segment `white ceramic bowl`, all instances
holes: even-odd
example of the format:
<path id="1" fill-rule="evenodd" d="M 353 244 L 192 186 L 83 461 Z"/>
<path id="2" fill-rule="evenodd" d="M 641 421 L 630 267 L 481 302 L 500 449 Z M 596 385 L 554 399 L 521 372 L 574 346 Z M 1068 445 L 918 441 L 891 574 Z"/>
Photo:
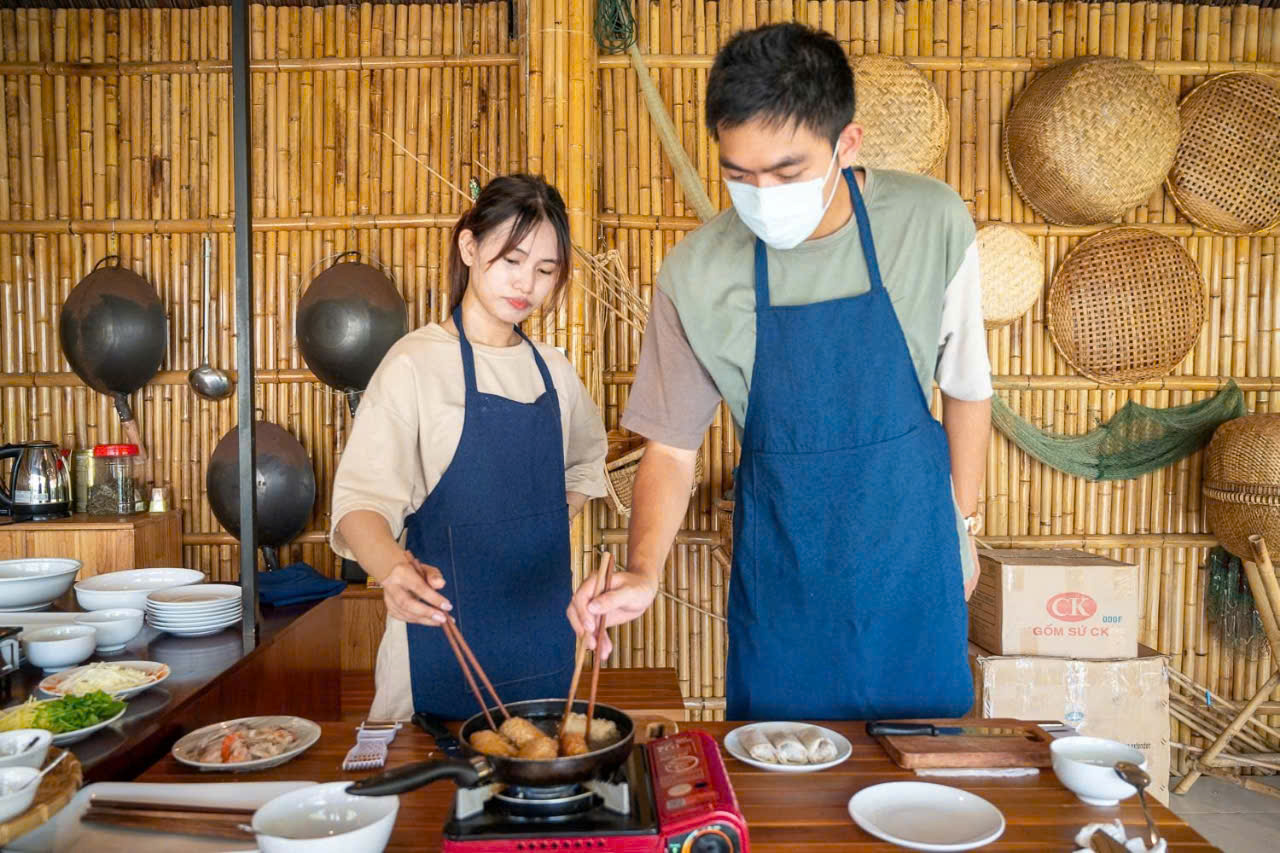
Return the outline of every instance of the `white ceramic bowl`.
<path id="1" fill-rule="evenodd" d="M 39 783 L 29 784 L 40 772 L 34 768 L 26 767 L 7 767 L 0 770 L 0 821 L 6 821 L 26 811 L 31 805 L 39 787 Z"/>
<path id="2" fill-rule="evenodd" d="M 26 610 L 46 607 L 70 588 L 83 563 L 79 560 L 59 558 L 26 558 L 0 561 L 0 610 Z"/>
<path id="3" fill-rule="evenodd" d="M 394 825 L 400 800 L 397 796 L 365 797 L 345 793 L 351 782 L 343 781 L 310 786 L 284 794 L 267 802 L 254 813 L 251 823 L 262 853 L 378 853 L 385 848 Z"/>
<path id="4" fill-rule="evenodd" d="M 1117 741 L 1087 736 L 1072 736 L 1055 739 L 1051 744 L 1052 766 L 1060 781 L 1085 803 L 1097 806 L 1112 806 L 1136 793 L 1136 789 L 1117 775 L 1113 766 L 1119 761 L 1129 761 L 1146 770 L 1146 759 L 1139 750 Z"/>
<path id="5" fill-rule="evenodd" d="M 204 582 L 203 572 L 182 568 L 147 568 L 105 573 L 87 579 L 75 584 L 75 594 L 81 608 L 92 611 L 108 609 L 127 608 L 145 610 L 147 597 L 153 591 Z"/>
<path id="6" fill-rule="evenodd" d="M 144 611 L 134 608 L 118 608 L 114 609 L 91 611 L 76 617 L 75 624 L 90 625 L 97 631 L 97 650 L 102 653 L 121 650 L 134 637 L 141 631 L 144 619 Z"/>
<path id="7" fill-rule="evenodd" d="M 27 658 L 32 665 L 40 667 L 46 671 L 57 671 L 81 663 L 92 654 L 96 645 L 96 629 L 87 625 L 60 625 L 24 632 L 22 643 Z"/>
<path id="8" fill-rule="evenodd" d="M 41 729 L 17 729 L 0 734 L 0 767 L 26 767 L 39 768 L 43 766 L 53 737 L 49 731 Z M 24 748 L 34 740 L 34 744 L 24 750 Z"/>

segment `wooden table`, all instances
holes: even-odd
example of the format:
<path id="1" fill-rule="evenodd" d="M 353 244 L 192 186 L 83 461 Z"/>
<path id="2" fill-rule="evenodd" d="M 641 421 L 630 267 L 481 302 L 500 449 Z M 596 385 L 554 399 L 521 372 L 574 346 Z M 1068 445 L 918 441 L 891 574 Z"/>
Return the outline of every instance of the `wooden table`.
<path id="1" fill-rule="evenodd" d="M 725 756 L 732 782 L 749 825 L 751 849 L 757 853 L 834 853 L 838 851 L 896 851 L 902 849 L 868 836 L 850 820 L 846 803 L 856 791 L 876 783 L 919 778 L 892 765 L 879 745 L 862 731 L 861 722 L 825 724 L 847 735 L 854 745 L 851 759 L 834 769 L 812 774 L 781 774 L 758 770 Z M 1080 802 L 1046 768 L 1038 776 L 984 780 L 968 779 L 954 784 L 992 801 L 1004 814 L 1009 825 L 1000 840 L 985 849 L 1011 851 L 1073 851 L 1073 836 L 1084 824 L 1121 818 L 1132 835 L 1145 825 L 1136 797 L 1113 808 L 1090 807 Z M 446 782 L 405 794 L 388 851 L 438 850 L 453 790 Z M 354 740 L 352 723 L 324 723 L 321 741 L 302 756 L 278 768 L 234 777 L 235 781 L 355 780 L 369 773 L 342 773 L 339 764 Z M 1170 811 L 1154 802 L 1151 809 L 1160 831 L 1175 851 L 1216 849 Z M 391 746 L 389 767 L 437 755 L 430 738 L 419 731 L 406 729 Z M 166 757 L 137 779 L 142 782 L 209 782 L 215 779 Z M 737 723 L 698 723 L 685 726 L 706 730 L 719 740 Z"/>

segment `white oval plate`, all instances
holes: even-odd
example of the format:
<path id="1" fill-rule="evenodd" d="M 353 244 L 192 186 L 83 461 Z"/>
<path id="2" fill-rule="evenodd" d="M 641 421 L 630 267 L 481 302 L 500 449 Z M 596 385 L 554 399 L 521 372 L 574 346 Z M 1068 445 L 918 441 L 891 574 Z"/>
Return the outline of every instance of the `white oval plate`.
<path id="1" fill-rule="evenodd" d="M 242 618 L 242 612 L 235 613 L 213 617 L 194 619 L 148 619 L 149 624 L 159 629 L 175 628 L 184 629 L 195 629 L 210 628 L 219 625 L 233 624 Z"/>
<path id="2" fill-rule="evenodd" d="M 172 605 L 158 604 L 148 600 L 146 608 L 147 612 L 164 613 L 194 613 L 215 611 L 235 608 L 241 606 L 241 601 L 238 597 L 210 604 Z"/>
<path id="3" fill-rule="evenodd" d="M 819 726 L 814 726 L 833 742 L 837 751 L 837 757 L 829 762 L 801 765 L 777 764 L 760 761 L 751 757 L 740 741 L 741 733 L 750 730 L 760 730 L 765 736 L 783 729 L 793 729 L 806 727 L 813 724 L 794 722 L 760 722 L 742 726 L 727 733 L 724 738 L 724 746 L 731 756 L 754 767 L 775 772 L 800 773 L 814 772 L 831 768 L 842 763 L 850 757 L 852 749 L 850 741 L 838 732 Z"/>
<path id="4" fill-rule="evenodd" d="M 52 734 L 52 744 L 56 746 L 63 746 L 75 743 L 85 739 L 97 731 L 106 727 L 117 721 L 123 716 L 127 709 L 127 705 L 109 719 L 88 727 L 59 734 Z"/>
<path id="5" fill-rule="evenodd" d="M 264 716 L 240 718 L 210 725 L 189 733 L 177 741 L 172 748 L 172 755 L 180 762 L 202 770 L 221 771 L 247 771 L 265 769 L 280 765 L 301 754 L 317 742 L 321 733 L 320 726 L 309 720 L 294 716 Z M 236 763 L 221 763 L 201 762 L 195 757 L 213 742 L 219 741 L 231 730 L 241 726 L 259 728 L 267 726 L 277 726 L 289 729 L 297 738 L 295 745 L 289 750 L 277 756 Z"/>
<path id="6" fill-rule="evenodd" d="M 241 586 L 226 584 L 206 583 L 196 585 L 172 588 L 152 592 L 148 596 L 148 604 L 190 606 L 208 605 L 241 600 L 243 594 Z"/>
<path id="7" fill-rule="evenodd" d="M 166 664 L 149 661 L 137 660 L 133 661 L 112 661 L 113 665 L 139 670 L 152 676 L 152 680 L 140 686 L 111 694 L 117 699 L 127 699 L 153 687 L 167 679 L 170 674 L 170 668 Z M 67 695 L 61 689 L 61 685 L 65 680 L 92 665 L 87 664 L 50 675 L 39 682 L 38 689 L 44 693 L 57 697 Z"/>
<path id="8" fill-rule="evenodd" d="M 967 851 L 993 842 L 1003 834 L 1006 825 L 1002 813 L 988 801 L 965 790 L 944 785 L 919 782 L 892 782 L 868 786 L 849 799 L 848 810 L 856 824 L 871 835 L 909 849 L 925 851 Z"/>
<path id="9" fill-rule="evenodd" d="M 201 583 L 205 577 L 202 572 L 181 568 L 146 568 L 103 573 L 74 584 L 77 588 L 95 591 L 138 591 L 146 589 L 158 590 L 170 587 Z"/>
<path id="10" fill-rule="evenodd" d="M 166 622 L 183 622 L 212 621 L 219 618 L 237 614 L 243 611 L 238 607 L 223 608 L 216 611 L 191 613 L 173 613 L 148 611 L 147 616 L 148 620 Z"/>

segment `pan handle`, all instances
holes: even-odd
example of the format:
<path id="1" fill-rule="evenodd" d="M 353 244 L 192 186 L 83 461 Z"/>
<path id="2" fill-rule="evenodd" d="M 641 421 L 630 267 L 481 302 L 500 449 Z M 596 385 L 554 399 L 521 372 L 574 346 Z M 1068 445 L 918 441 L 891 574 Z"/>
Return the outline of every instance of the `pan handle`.
<path id="1" fill-rule="evenodd" d="M 348 250 L 338 254 L 334 259 L 332 264 L 330 265 L 329 269 L 331 269 L 341 262 L 343 258 L 350 256 L 354 256 L 358 259 L 362 256 L 359 250 Z"/>
<path id="2" fill-rule="evenodd" d="M 353 783 L 346 790 L 349 794 L 367 796 L 381 796 L 405 793 L 443 779 L 452 779 L 458 787 L 470 787 L 480 781 L 482 775 L 479 768 L 470 761 L 457 759 L 418 762 L 398 767 Z"/>
<path id="3" fill-rule="evenodd" d="M 95 271 L 100 268 L 103 264 L 111 260 L 115 260 L 118 267 L 120 264 L 121 256 L 117 255 L 106 255 L 96 263 L 92 271 Z"/>

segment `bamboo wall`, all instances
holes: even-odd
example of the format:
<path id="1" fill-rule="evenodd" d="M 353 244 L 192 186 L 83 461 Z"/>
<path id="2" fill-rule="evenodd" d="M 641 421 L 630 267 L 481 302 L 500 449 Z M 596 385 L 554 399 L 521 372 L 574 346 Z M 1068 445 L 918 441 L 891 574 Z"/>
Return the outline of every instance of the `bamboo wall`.
<path id="1" fill-rule="evenodd" d="M 464 202 L 449 186 L 520 168 L 547 173 L 565 193 L 577 245 L 593 253 L 616 247 L 639 290 L 648 296 L 665 252 L 696 224 L 658 145 L 626 57 L 599 55 L 589 34 L 595 5 L 589 0 L 528 0 L 517 5 L 517 39 L 509 38 L 506 2 L 252 8 L 255 331 L 261 413 L 297 435 L 314 458 L 320 493 L 312 525 L 292 554 L 332 572 L 336 566 L 323 543 L 332 474 L 348 423 L 342 398 L 312 380 L 293 343 L 293 306 L 322 261 L 356 247 L 387 267 L 408 302 L 414 327 L 440 316 L 439 282 L 448 229 Z M 161 375 L 134 398 L 159 483 L 168 483 L 185 515 L 186 564 L 232 578 L 237 555 L 202 498 L 206 457 L 233 423 L 233 404 L 202 402 L 185 387 L 186 371 L 198 363 L 200 240 L 214 233 L 216 260 L 231 258 L 230 11 L 225 6 L 182 10 L 0 10 L 0 82 L 7 104 L 0 146 L 0 430 L 6 441 L 48 438 L 76 447 L 119 436 L 108 400 L 81 387 L 59 352 L 55 317 L 67 292 L 103 255 L 117 253 L 155 284 L 170 310 L 169 351 Z M 1280 32 L 1274 8 L 1143 3 L 1057 3 L 974 0 L 878 2 L 703 2 L 659 0 L 636 5 L 639 40 L 687 150 L 718 205 L 726 206 L 713 145 L 700 124 L 706 75 L 718 44 L 743 26 L 795 18 L 830 29 L 852 54 L 883 52 L 907 56 L 931 77 L 952 113 L 950 148 L 937 174 L 961 192 L 978 221 L 1014 222 L 1037 238 L 1051 274 L 1072 244 L 1095 229 L 1045 226 L 1013 191 L 998 156 L 1002 117 L 1035 69 L 1080 54 L 1118 55 L 1145 62 L 1179 95 L 1218 70 L 1253 67 L 1280 74 Z M 984 500 L 987 541 L 994 545 L 1085 547 L 1140 564 L 1144 641 L 1171 655 L 1172 665 L 1229 697 L 1249 695 L 1271 666 L 1221 650 L 1203 624 L 1201 563 L 1210 544 L 1200 508 L 1200 456 L 1131 482 L 1089 484 L 1032 461 L 997 434 L 992 443 Z M 1252 411 L 1271 411 L 1280 358 L 1276 236 L 1234 239 L 1212 236 L 1187 225 L 1161 191 L 1127 218 L 1181 239 L 1200 264 L 1210 288 L 1209 317 L 1196 348 L 1170 380 L 1106 389 L 1074 375 L 1049 342 L 1042 307 L 989 337 L 997 387 L 1016 410 L 1040 426 L 1073 433 L 1109 417 L 1129 399 L 1160 408 L 1204 398 L 1227 376 L 1237 377 Z M 732 427 L 722 411 L 703 446 L 707 472 L 667 571 L 665 597 L 638 623 L 619 629 L 619 666 L 676 665 L 684 691 L 716 715 L 722 698 L 726 568 L 712 556 L 725 524 L 714 503 L 728 488 L 736 449 Z M 602 411 L 611 428 L 622 414 L 640 340 L 630 325 L 610 321 L 576 285 L 564 310 L 533 322 L 533 333 L 563 346 L 586 376 L 603 377 Z M 216 263 L 214 365 L 233 368 L 231 265 Z M 625 522 L 599 501 L 574 553 L 603 540 L 625 561 Z"/>

